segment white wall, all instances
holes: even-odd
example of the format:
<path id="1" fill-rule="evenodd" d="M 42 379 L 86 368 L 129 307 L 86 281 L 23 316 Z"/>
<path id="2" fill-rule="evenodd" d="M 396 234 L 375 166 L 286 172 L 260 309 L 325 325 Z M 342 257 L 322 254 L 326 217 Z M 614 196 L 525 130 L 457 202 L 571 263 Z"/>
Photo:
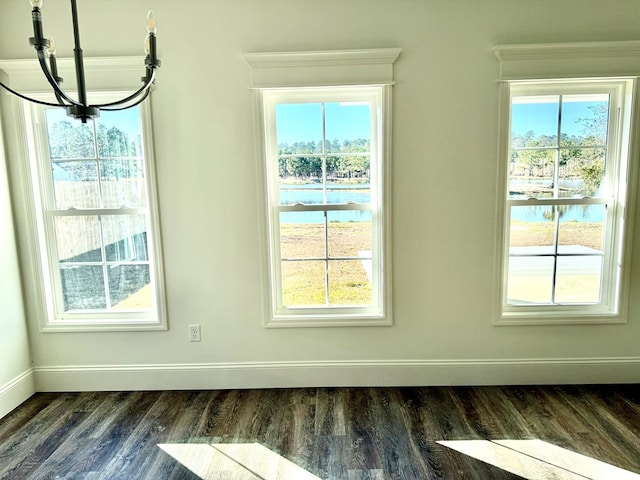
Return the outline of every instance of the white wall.
<path id="1" fill-rule="evenodd" d="M 162 64 L 152 99 L 170 328 L 168 332 L 106 333 L 39 333 L 30 299 L 28 303 L 30 338 L 38 388 L 139 388 L 324 384 L 479 383 L 640 381 L 640 221 L 637 217 L 628 324 L 607 326 L 560 326 L 492 327 L 496 228 L 498 62 L 491 51 L 495 44 L 625 40 L 640 39 L 638 0 L 617 0 L 613 4 L 599 0 L 530 1 L 520 0 L 324 0 L 189 0 L 111 0 L 107 2 L 79 2 L 84 52 L 89 56 L 142 54 L 146 10 L 153 7 L 159 23 L 158 46 Z M 262 323 L 258 184 L 248 70 L 241 57 L 245 52 L 371 48 L 400 46 L 402 53 L 395 65 L 393 176 L 393 251 L 394 327 L 264 330 Z M 0 58 L 26 58 L 32 55 L 26 39 L 32 35 L 27 2 L 0 3 Z M 48 0 L 44 8 L 46 33 L 55 36 L 60 56 L 72 55 L 68 1 Z M 202 343 L 188 343 L 187 324 L 202 323 Z M 20 242 L 24 242 L 24 229 L 18 224 Z M 25 214 L 16 206 L 19 220 Z"/>
<path id="2" fill-rule="evenodd" d="M 20 276 L 13 223 L 12 212 L 9 195 L 6 165 L 4 155 L 4 145 L 0 134 L 0 418 L 34 393 L 34 388 L 27 337 L 26 321 L 24 311 Z"/>

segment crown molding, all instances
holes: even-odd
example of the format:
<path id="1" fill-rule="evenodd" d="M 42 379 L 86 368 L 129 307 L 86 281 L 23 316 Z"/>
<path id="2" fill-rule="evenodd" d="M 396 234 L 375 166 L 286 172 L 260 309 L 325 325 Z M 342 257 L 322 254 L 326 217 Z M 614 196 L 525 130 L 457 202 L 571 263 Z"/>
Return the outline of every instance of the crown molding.
<path id="1" fill-rule="evenodd" d="M 613 42 L 596 42 L 540 44 L 504 45 L 495 46 L 493 51 L 501 66 L 500 79 L 505 80 L 547 78 L 554 78 L 620 76 L 635 76 L 640 75 L 640 41 L 615 41 Z"/>
<path id="2" fill-rule="evenodd" d="M 250 53 L 243 55 L 243 59 L 251 69 L 251 88 L 258 88 L 355 85 L 388 85 L 393 84 L 393 65 L 401 52 L 401 48 L 383 48 L 377 49 L 322 51 L 294 52 L 276 52 Z"/>

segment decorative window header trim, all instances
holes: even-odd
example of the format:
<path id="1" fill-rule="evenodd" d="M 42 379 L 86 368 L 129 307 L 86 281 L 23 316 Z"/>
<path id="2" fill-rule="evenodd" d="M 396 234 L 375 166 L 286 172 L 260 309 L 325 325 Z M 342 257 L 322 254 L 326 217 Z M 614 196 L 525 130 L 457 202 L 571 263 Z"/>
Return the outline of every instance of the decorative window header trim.
<path id="1" fill-rule="evenodd" d="M 505 45 L 494 46 L 494 54 L 501 63 L 500 80 L 510 80 L 547 78 L 590 78 L 620 76 L 633 76 L 640 75 L 640 41 L 620 41 L 616 42 L 594 42 L 572 43 Z"/>
<path id="2" fill-rule="evenodd" d="M 144 73 L 141 67 L 144 58 L 140 56 L 118 56 L 114 57 L 84 57 L 85 73 L 93 91 L 120 89 L 137 89 L 140 83 L 140 75 Z M 48 84 L 42 75 L 38 62 L 32 59 L 16 59 L 12 60 L 0 60 L 0 70 L 7 74 L 13 88 L 29 92 L 36 92 L 49 91 Z M 73 58 L 57 58 L 57 62 L 59 73 L 65 80 L 64 85 L 68 91 L 74 91 L 76 82 L 74 62 Z"/>
<path id="3" fill-rule="evenodd" d="M 378 49 L 323 51 L 297 52 L 250 53 L 243 56 L 244 60 L 251 69 L 251 88 L 267 88 L 319 86 L 370 85 L 393 85 L 393 64 L 401 52 L 400 48 L 384 48 Z"/>

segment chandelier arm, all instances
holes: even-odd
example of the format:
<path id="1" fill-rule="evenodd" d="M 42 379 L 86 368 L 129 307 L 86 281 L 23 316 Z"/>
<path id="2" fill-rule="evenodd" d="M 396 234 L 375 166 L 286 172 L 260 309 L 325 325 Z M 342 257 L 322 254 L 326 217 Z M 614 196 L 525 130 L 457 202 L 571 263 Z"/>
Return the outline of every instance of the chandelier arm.
<path id="1" fill-rule="evenodd" d="M 61 89 L 63 88 L 60 87 L 50 71 L 45 58 L 43 50 L 38 50 L 37 53 L 39 62 L 42 70 L 46 78 L 50 85 L 53 89 L 56 97 L 60 97 L 66 101 L 73 105 L 82 106 L 82 104 L 74 100 Z M 60 103 L 59 106 L 69 106 L 63 103 Z"/>
<path id="2" fill-rule="evenodd" d="M 107 107 L 105 108 L 101 107 L 100 110 L 105 111 L 119 111 L 134 107 L 140 104 L 146 100 L 149 95 L 151 90 L 147 89 L 138 100 L 135 101 L 135 103 L 125 105 L 127 106 L 115 107 Z"/>
<path id="3" fill-rule="evenodd" d="M 31 98 L 14 90 L 2 82 L 0 80 L 0 86 L 1 86 L 11 93 L 24 100 L 34 103 L 47 106 L 58 107 L 62 107 L 67 105 L 57 103 L 53 103 L 39 100 Z"/>
<path id="4" fill-rule="evenodd" d="M 151 69 L 151 75 L 145 78 L 145 83 L 138 90 L 129 96 L 120 100 L 108 103 L 101 104 L 97 105 L 91 105 L 99 109 L 103 109 L 106 107 L 116 107 L 134 100 L 140 95 L 145 92 L 148 92 L 150 88 L 153 83 L 155 76 L 155 69 Z"/>

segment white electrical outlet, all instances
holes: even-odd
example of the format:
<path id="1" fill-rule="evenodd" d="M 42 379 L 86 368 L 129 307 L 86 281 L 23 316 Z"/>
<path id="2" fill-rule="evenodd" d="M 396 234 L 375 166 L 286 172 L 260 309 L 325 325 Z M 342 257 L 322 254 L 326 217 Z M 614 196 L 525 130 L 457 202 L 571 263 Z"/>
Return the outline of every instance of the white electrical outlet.
<path id="1" fill-rule="evenodd" d="M 199 324 L 191 324 L 193 325 L 189 325 L 189 340 L 192 342 L 200 342 L 201 340 L 201 328 Z"/>

